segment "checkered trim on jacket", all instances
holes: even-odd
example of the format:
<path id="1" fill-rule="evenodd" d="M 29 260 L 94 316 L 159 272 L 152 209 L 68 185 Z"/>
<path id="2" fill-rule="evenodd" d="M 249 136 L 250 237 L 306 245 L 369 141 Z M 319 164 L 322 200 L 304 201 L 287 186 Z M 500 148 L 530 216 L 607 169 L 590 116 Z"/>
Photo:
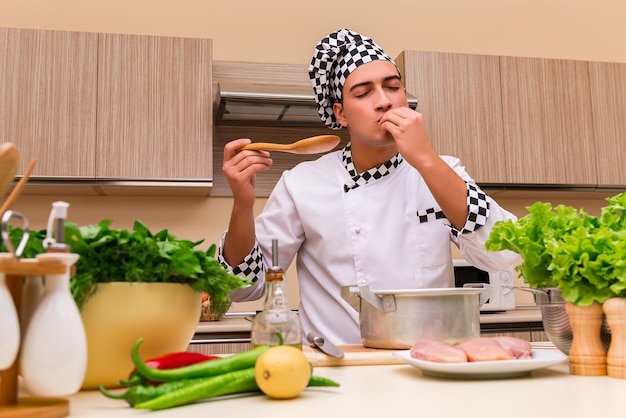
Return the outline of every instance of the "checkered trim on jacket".
<path id="1" fill-rule="evenodd" d="M 485 225 L 489 214 L 489 202 L 486 194 L 476 185 L 471 183 L 467 183 L 467 201 L 469 214 L 465 224 L 460 231 L 455 228 L 447 222 L 452 231 L 453 235 L 472 233 Z M 420 223 L 424 223 L 446 218 L 444 213 L 440 208 L 436 207 L 423 210 L 418 210 L 417 215 Z"/>

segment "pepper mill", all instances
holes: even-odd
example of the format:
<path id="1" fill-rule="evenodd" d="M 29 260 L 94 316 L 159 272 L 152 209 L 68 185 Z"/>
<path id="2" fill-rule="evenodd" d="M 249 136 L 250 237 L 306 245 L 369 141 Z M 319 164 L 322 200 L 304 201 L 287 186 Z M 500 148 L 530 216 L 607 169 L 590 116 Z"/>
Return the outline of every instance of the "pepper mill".
<path id="1" fill-rule="evenodd" d="M 603 309 L 601 304 L 595 302 L 590 305 L 580 306 L 567 302 L 565 306 L 572 330 L 572 342 L 569 354 L 570 368 L 570 373 L 574 375 L 589 376 L 601 376 L 607 374 L 606 357 L 606 352 L 602 343 L 600 335 L 603 318 Z"/>
<path id="2" fill-rule="evenodd" d="M 613 297 L 604 302 L 603 307 L 607 323 L 611 331 L 611 341 L 607 355 L 607 374 L 612 377 L 621 378 L 626 378 L 626 298 L 620 297 Z"/>

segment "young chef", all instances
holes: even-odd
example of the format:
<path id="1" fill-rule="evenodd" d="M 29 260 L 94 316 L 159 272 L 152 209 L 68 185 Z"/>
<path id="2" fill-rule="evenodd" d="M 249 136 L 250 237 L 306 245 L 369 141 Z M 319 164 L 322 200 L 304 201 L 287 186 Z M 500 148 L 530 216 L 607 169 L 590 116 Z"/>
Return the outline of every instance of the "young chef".
<path id="1" fill-rule="evenodd" d="M 223 169 L 233 193 L 234 201 L 229 228 L 221 239 L 218 257 L 233 273 L 246 275 L 254 281 L 254 286 L 234 291 L 230 296 L 236 302 L 260 299 L 264 292 L 264 273 L 271 261 L 271 240 L 279 239 L 279 265 L 286 270 L 295 257 L 300 290 L 299 312 L 304 335 L 314 330 L 335 344 L 357 344 L 361 343 L 358 313 L 340 295 L 340 286 L 367 283 L 372 290 L 411 289 L 454 286 L 450 241 L 458 246 L 463 257 L 475 266 L 487 271 L 494 271 L 510 266 L 518 256 L 510 252 L 488 253 L 483 246 L 495 221 L 515 218 L 482 191 L 467 173 L 457 158 L 437 155 L 430 143 L 423 116 L 410 108 L 397 65 L 373 40 L 343 28 L 328 35 L 317 44 L 309 71 L 321 119 L 331 129 L 347 128 L 351 139 L 344 149 L 327 154 L 314 161 L 302 163 L 283 173 L 259 216 L 254 219 L 255 173 L 269 169 L 273 161 L 266 151 L 237 151 L 252 140 L 241 138 L 225 145 Z"/>

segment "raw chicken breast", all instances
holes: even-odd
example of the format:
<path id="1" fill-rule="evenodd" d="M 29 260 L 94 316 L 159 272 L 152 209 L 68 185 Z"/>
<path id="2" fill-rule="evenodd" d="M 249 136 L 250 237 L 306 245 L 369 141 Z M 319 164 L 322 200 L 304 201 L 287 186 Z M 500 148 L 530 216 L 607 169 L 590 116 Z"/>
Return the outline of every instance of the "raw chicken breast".
<path id="1" fill-rule="evenodd" d="M 515 359 L 527 359 L 531 358 L 531 354 L 532 348 L 531 343 L 527 341 L 519 338 L 507 336 L 496 336 L 491 338 L 495 340 L 504 348 L 510 351 Z"/>
<path id="2" fill-rule="evenodd" d="M 432 340 L 425 339 L 417 342 L 412 346 L 410 353 L 411 357 L 421 360 L 444 363 L 454 363 L 467 362 L 468 360 L 466 353 L 462 350 L 444 341 Z"/>
<path id="3" fill-rule="evenodd" d="M 502 347 L 495 339 L 487 337 L 480 337 L 476 338 L 471 338 L 463 341 L 456 346 L 464 351 L 470 362 L 498 360 L 507 360 L 514 359 L 513 354 L 508 350 Z"/>

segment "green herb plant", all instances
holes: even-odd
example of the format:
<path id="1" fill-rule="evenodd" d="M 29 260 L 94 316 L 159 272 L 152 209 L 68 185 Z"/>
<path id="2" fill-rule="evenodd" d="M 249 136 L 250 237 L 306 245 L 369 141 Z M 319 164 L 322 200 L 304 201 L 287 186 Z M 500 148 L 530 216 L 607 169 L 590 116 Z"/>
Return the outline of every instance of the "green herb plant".
<path id="1" fill-rule="evenodd" d="M 564 299 L 577 305 L 587 305 L 595 301 L 601 303 L 613 296 L 626 297 L 626 192 L 607 199 L 609 204 L 601 209 L 600 217 L 591 216 L 582 209 L 576 209 L 570 206 L 560 205 L 553 208 L 551 204 L 538 202 L 526 208 L 529 214 L 515 221 L 500 221 L 495 224 L 485 245 L 489 251 L 510 250 L 522 255 L 523 261 L 516 268 L 530 287 L 536 288 L 549 287 L 558 287 Z"/>
<path id="2" fill-rule="evenodd" d="M 252 283 L 248 278 L 231 275 L 215 257 L 216 245 L 211 245 L 206 252 L 196 248 L 204 240 L 194 241 L 177 238 L 166 230 L 153 234 L 143 222 L 135 221 L 132 231 L 110 228 L 112 221 L 105 220 L 96 225 L 79 226 L 72 222 L 67 222 L 65 228 L 65 242 L 70 245 L 72 252 L 81 255 L 76 264 L 76 272 L 70 282 L 71 292 L 79 308 L 96 292 L 98 283 L 117 282 L 166 282 L 187 284 L 197 291 L 205 291 L 215 303 L 230 303 L 229 293 L 233 290 L 247 286 Z M 24 250 L 23 258 L 31 258 L 45 251 L 42 242 L 46 235 L 46 230 L 35 232 L 31 231 L 29 240 Z M 20 228 L 10 229 L 12 242 L 19 242 L 23 232 Z"/>

